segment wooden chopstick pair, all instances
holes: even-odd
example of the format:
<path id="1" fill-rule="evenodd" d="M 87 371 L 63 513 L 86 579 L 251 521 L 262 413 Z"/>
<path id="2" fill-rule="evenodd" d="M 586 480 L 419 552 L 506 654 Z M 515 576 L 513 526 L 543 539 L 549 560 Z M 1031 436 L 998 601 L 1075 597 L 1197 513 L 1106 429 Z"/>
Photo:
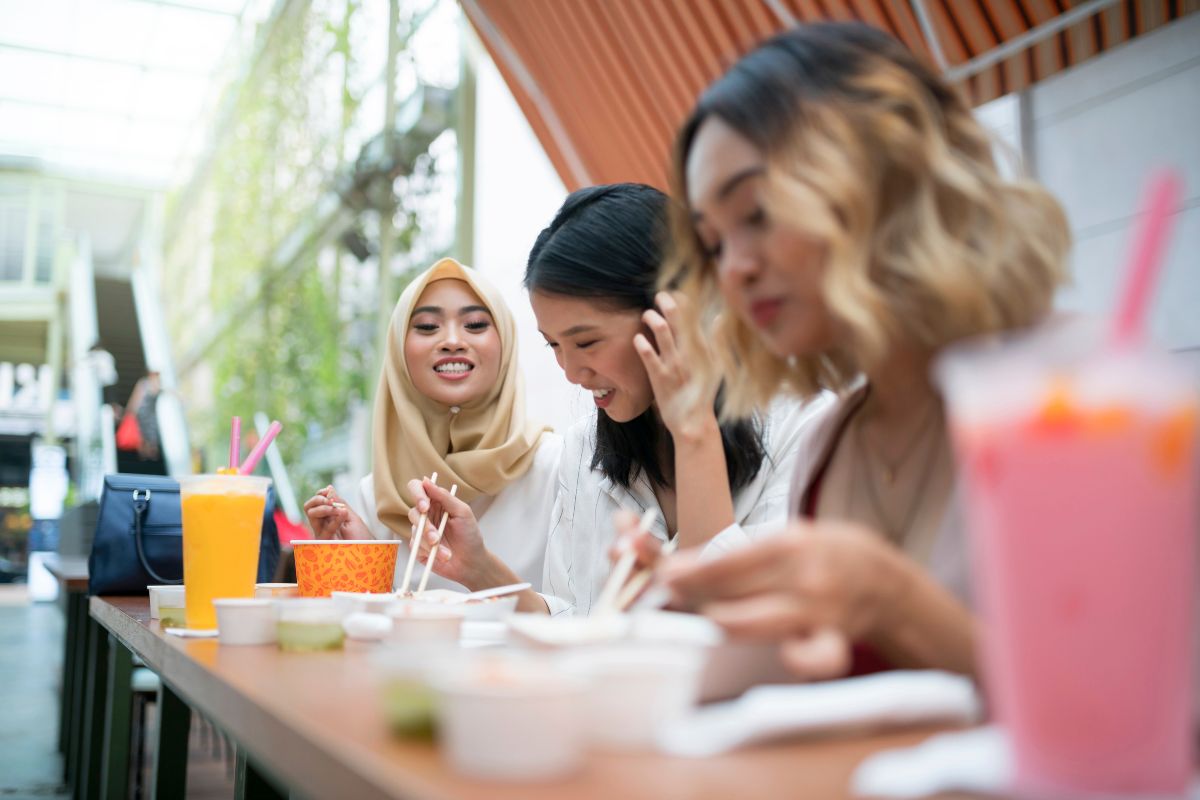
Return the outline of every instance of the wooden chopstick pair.
<path id="1" fill-rule="evenodd" d="M 654 569 L 644 569 L 634 574 L 616 598 L 616 610 L 625 611 L 646 587 L 654 575 Z M 674 552 L 678 543 L 678 533 L 662 545 L 660 556 L 667 556 Z"/>
<path id="2" fill-rule="evenodd" d="M 408 594 L 420 544 L 427 522 L 427 513 L 422 513 L 412 537 L 409 542 L 410 552 L 402 584 L 404 592 Z M 425 590 L 428 581 L 437 547 L 441 540 L 448 518 L 448 511 L 444 511 L 443 515 L 437 530 L 437 537 L 432 547 L 425 563 L 425 568 L 416 593 L 419 594 Z M 438 475 L 435 471 L 429 479 L 436 485 Z M 457 495 L 457 484 L 453 484 L 451 488 L 451 496 Z"/>
<path id="3" fill-rule="evenodd" d="M 624 610 L 646 586 L 653 574 L 653 569 L 641 570 L 630 578 L 637 556 L 636 547 L 630 544 L 620 555 L 593 609 L 593 614 L 617 613 Z M 637 527 L 637 535 L 648 533 L 659 513 L 656 508 L 650 507 L 644 512 Z M 675 548 L 679 536 L 670 539 L 663 547 L 663 555 L 670 554 Z"/>

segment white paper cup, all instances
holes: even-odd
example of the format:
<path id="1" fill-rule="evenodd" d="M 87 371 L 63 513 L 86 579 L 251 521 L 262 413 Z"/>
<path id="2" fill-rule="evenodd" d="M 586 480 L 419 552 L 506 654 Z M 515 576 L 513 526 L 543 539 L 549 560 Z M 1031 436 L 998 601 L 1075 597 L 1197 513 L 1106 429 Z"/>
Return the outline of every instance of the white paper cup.
<path id="1" fill-rule="evenodd" d="M 160 606 L 165 605 L 171 608 L 183 608 L 185 604 L 185 591 L 183 585 L 156 585 L 148 587 L 150 603 L 150 619 L 161 619 Z"/>
<path id="2" fill-rule="evenodd" d="M 562 656 L 559 663 L 566 674 L 579 676 L 590 684 L 585 703 L 587 731 L 591 744 L 611 750 L 647 750 L 655 747 L 658 732 L 666 725 L 685 715 L 695 704 L 706 651 L 698 647 L 646 645 L 632 643 L 591 649 Z"/>
<path id="3" fill-rule="evenodd" d="M 438 730 L 443 756 L 455 771 L 473 778 L 520 781 L 549 780 L 568 776 L 582 767 L 586 741 L 583 710 L 585 682 L 560 673 L 545 664 L 520 664 L 521 660 L 480 658 L 471 667 L 434 679 L 438 702 Z"/>
<path id="4" fill-rule="evenodd" d="M 277 626 L 275 601 L 261 598 L 219 598 L 212 600 L 216 610 L 218 625 L 218 641 L 223 645 L 254 645 L 271 644 L 277 641 Z"/>
<path id="5" fill-rule="evenodd" d="M 459 642 L 464 615 L 460 610 L 454 607 L 431 607 L 416 603 L 400 601 L 389 608 L 388 615 L 392 621 L 392 631 L 387 640 L 397 643 L 408 643 L 433 644 L 440 643 L 455 644 Z"/>
<path id="6" fill-rule="evenodd" d="M 264 599 L 273 599 L 293 597 L 299 597 L 298 583 L 257 583 L 255 586 L 255 598 Z"/>

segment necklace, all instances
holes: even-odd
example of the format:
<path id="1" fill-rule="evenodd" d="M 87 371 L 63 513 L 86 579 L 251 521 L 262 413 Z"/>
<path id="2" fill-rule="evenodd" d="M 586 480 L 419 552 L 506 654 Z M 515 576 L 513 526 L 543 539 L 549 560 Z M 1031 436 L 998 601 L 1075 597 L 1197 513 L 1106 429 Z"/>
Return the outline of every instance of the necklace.
<path id="1" fill-rule="evenodd" d="M 942 438 L 940 434 L 932 438 L 932 444 L 913 494 L 901 518 L 901 524 L 898 528 L 893 525 L 891 516 L 885 511 L 875 484 L 875 480 L 868 463 L 861 423 L 855 432 L 856 448 L 855 466 L 853 471 L 856 485 L 858 481 L 858 471 L 860 463 L 866 467 L 866 478 L 862 481 L 866 486 L 868 498 L 874 515 L 884 529 L 884 533 L 889 540 L 899 543 L 911 527 L 931 479 L 938 459 L 937 446 Z M 913 441 L 897 466 L 903 463 L 911 453 L 917 442 Z M 921 429 L 923 433 L 928 426 L 923 425 Z"/>
<path id="2" fill-rule="evenodd" d="M 860 450 L 865 450 L 878 461 L 883 470 L 883 477 L 888 486 L 892 486 L 895 482 L 900 468 L 905 464 L 937 417 L 937 403 L 931 405 L 930 410 L 909 440 L 901 450 L 899 456 L 894 461 L 890 461 L 880 452 L 875 450 L 866 440 L 860 415 L 857 427 L 857 437 Z"/>

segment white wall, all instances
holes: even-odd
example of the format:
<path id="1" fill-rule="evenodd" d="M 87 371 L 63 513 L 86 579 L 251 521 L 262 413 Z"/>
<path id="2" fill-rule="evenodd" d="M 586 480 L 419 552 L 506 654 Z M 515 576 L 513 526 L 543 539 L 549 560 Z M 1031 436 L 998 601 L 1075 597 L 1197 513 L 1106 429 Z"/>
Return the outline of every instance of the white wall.
<path id="1" fill-rule="evenodd" d="M 512 309 L 517 322 L 520 360 L 526 376 L 528 414 L 564 431 L 574 419 L 585 413 L 592 404 L 583 393 L 568 384 L 539 332 L 521 283 L 528 253 L 539 232 L 549 223 L 566 196 L 566 190 L 508 88 L 486 52 L 479 47 L 476 120 L 476 196 L 474 265 L 502 290 Z"/>
<path id="2" fill-rule="evenodd" d="M 1029 94 L 1031 117 L 1027 122 L 1028 148 L 1038 177 L 1064 204 L 1074 233 L 1073 284 L 1059 296 L 1062 308 L 1105 314 L 1113 306 L 1131 246 L 1133 227 L 1147 177 L 1166 165 L 1178 169 L 1184 180 L 1183 210 L 1175 218 L 1174 234 L 1152 311 L 1151 332 L 1159 342 L 1173 348 L 1200 348 L 1200 118 L 1200 14 L 1193 14 L 1067 71 L 1034 87 Z"/>

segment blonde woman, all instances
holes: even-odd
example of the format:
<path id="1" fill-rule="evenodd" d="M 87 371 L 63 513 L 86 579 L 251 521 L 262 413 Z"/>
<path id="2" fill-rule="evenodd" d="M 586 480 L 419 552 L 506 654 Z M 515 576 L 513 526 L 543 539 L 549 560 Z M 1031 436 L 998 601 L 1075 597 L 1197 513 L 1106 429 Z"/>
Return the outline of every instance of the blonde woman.
<path id="1" fill-rule="evenodd" d="M 807 397 L 831 389 L 839 398 L 803 431 L 791 496 L 791 511 L 800 518 L 782 533 L 705 562 L 678 557 L 666 569 L 678 603 L 702 609 L 735 633 L 781 638 L 784 656 L 801 674 L 822 675 L 870 668 L 870 662 L 974 673 L 974 623 L 968 608 L 962 521 L 955 502 L 955 477 L 941 400 L 930 379 L 930 364 L 943 347 L 965 337 L 1035 325 L 1046 316 L 1065 269 L 1069 233 L 1060 207 L 1038 186 L 1002 180 L 993 162 L 992 144 L 959 94 L 889 35 L 863 24 L 801 26 L 762 44 L 706 91 L 678 136 L 675 166 L 676 195 L 687 202 L 673 219 L 678 250 L 664 278 L 678 284 L 702 319 L 688 329 L 707 332 L 729 391 L 725 410 L 738 415 L 762 407 L 780 391 Z"/>
<path id="2" fill-rule="evenodd" d="M 540 589 L 562 440 L 548 429 L 525 416 L 522 377 L 517 363 L 515 322 L 500 293 L 473 270 L 451 259 L 443 259 L 415 279 L 402 294 L 392 316 L 374 412 L 374 471 L 362 480 L 355 503 L 347 503 L 328 486 L 305 502 L 305 511 L 318 538 L 402 538 L 401 565 L 405 564 L 412 531 L 410 512 L 417 504 L 430 508 L 420 477 L 437 473 L 440 487 L 458 486 L 457 495 L 471 511 L 481 531 L 469 553 L 440 548 L 433 586 L 474 589 L 526 580 Z M 519 598 L 523 606 L 546 607 L 532 590 Z"/>

